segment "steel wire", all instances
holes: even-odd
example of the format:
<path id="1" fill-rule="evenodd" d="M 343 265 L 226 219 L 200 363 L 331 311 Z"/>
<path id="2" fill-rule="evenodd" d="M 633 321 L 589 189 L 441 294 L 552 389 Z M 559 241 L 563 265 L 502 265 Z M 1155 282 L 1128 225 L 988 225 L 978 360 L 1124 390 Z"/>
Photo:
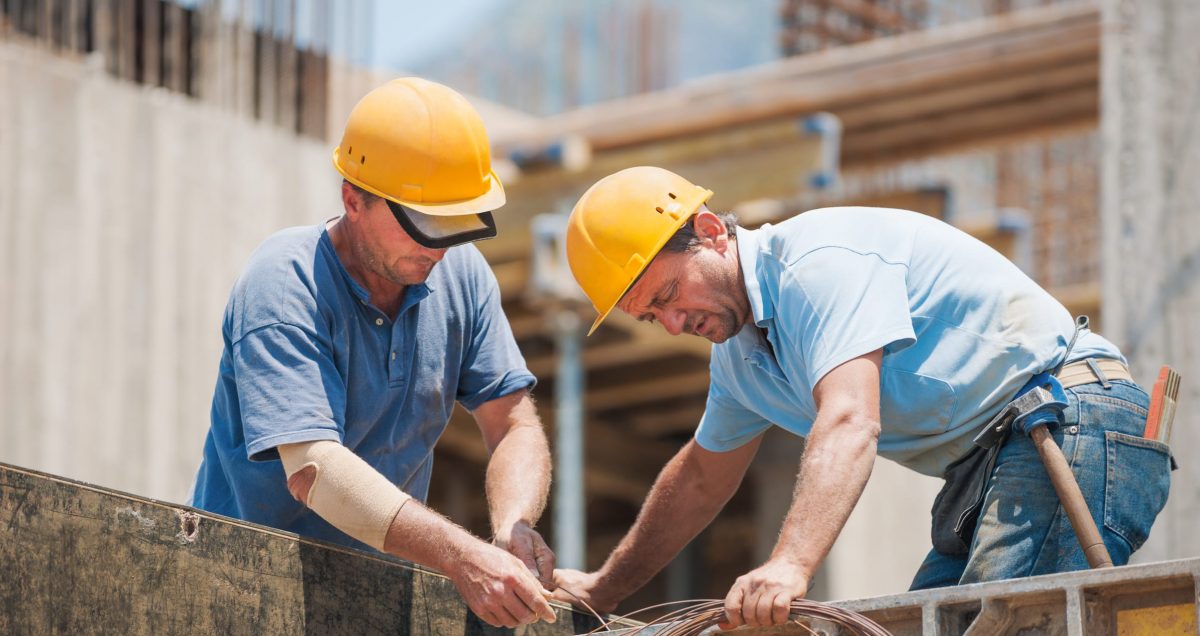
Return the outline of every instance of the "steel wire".
<path id="1" fill-rule="evenodd" d="M 655 628 L 654 636 L 698 636 L 708 629 L 726 622 L 724 600 L 689 600 L 664 603 L 640 609 L 620 618 L 625 618 L 651 610 L 681 604 L 686 606 L 668 613 L 651 622 L 627 632 L 627 636 L 636 636 L 651 628 Z M 839 607 L 805 599 L 795 599 L 790 605 L 789 623 L 799 626 L 811 634 L 817 633 L 803 621 L 807 619 L 815 619 L 838 625 L 850 636 L 891 636 L 890 632 L 874 621 L 864 615 Z M 609 621 L 587 634 L 594 634 L 604 629 L 611 629 Z"/>

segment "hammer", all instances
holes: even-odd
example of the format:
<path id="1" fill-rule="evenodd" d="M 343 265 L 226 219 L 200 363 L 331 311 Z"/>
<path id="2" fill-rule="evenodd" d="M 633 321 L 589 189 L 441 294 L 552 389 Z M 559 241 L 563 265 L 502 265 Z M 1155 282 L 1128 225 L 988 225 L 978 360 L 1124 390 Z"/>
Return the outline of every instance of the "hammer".
<path id="1" fill-rule="evenodd" d="M 1072 471 L 1063 453 L 1048 431 L 1047 424 L 1057 422 L 1060 412 L 1067 407 L 1067 398 L 1061 386 L 1053 375 L 1044 373 L 1036 376 L 1028 383 L 1033 386 L 1014 401 L 1017 413 L 1012 425 L 1028 435 L 1032 440 L 1046 469 L 1053 486 L 1073 528 L 1091 569 L 1113 567 L 1111 558 Z"/>

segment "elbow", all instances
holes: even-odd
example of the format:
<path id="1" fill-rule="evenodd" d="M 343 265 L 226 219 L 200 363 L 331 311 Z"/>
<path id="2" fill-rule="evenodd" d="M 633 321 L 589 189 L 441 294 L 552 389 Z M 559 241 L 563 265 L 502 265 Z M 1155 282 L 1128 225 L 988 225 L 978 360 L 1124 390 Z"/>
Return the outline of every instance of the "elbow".
<path id="1" fill-rule="evenodd" d="M 877 415 L 855 411 L 847 411 L 830 418 L 826 426 L 822 427 L 822 434 L 813 436 L 810 440 L 810 444 L 816 442 L 818 437 L 823 439 L 836 440 L 837 445 L 857 453 L 874 453 L 881 433 L 880 419 Z"/>

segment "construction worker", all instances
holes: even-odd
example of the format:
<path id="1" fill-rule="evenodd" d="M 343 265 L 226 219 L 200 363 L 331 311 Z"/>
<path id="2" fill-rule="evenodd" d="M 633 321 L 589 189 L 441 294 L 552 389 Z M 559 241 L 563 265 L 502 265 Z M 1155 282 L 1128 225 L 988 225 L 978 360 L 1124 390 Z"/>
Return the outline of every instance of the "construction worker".
<path id="1" fill-rule="evenodd" d="M 1087 563 L 1029 437 L 1015 431 L 973 442 L 994 416 L 1015 427 L 1007 406 L 1035 376 L 1061 393 L 1063 402 L 1046 401 L 1037 408 L 1064 408 L 1052 436 L 1065 452 L 1115 563 L 1123 565 L 1144 540 L 1167 497 L 1171 459 L 1166 445 L 1141 437 L 1149 398 L 1132 380 L 1119 349 L 1095 333 L 1077 327 L 1065 308 L 1004 257 L 976 239 L 940 221 L 909 211 L 850 207 L 816 210 L 753 231 L 738 227 L 733 215 L 712 213 L 705 204 L 713 193 L 661 168 L 636 167 L 605 177 L 585 193 L 570 215 L 566 246 L 572 273 L 599 313 L 593 331 L 615 306 L 636 319 L 660 323 L 670 335 L 695 334 L 714 343 L 706 408 L 694 436 L 661 471 L 633 527 L 597 572 L 556 571 L 564 602 L 577 595 L 598 609 L 609 610 L 652 577 L 707 525 L 735 492 L 768 428 L 774 425 L 807 439 L 792 502 L 771 556 L 764 564 L 737 579 L 724 601 L 730 626 L 783 624 L 792 600 L 803 596 L 866 485 L 877 453 L 919 472 L 948 479 L 934 509 L 934 546 L 912 584 L 918 589 L 1087 568 Z"/>
<path id="2" fill-rule="evenodd" d="M 270 237 L 257 249 L 232 290 L 223 320 L 224 345 L 203 458 L 192 495 L 193 506 L 360 549 L 375 549 L 446 572 L 475 614 L 493 625 L 511 627 L 539 619 L 555 620 L 538 579 L 550 580 L 555 557 L 534 527 L 545 505 L 550 476 L 548 445 L 529 392 L 536 380 L 526 368 L 501 307 L 497 281 L 478 250 L 467 243 L 496 235 L 492 211 L 505 204 L 504 188 L 491 168 L 489 142 L 480 116 L 462 96 L 445 86 L 416 78 L 402 78 L 371 91 L 354 107 L 332 161 L 340 174 L 343 215 L 315 226 L 286 229 Z M 446 426 L 456 401 L 473 414 L 490 454 L 486 483 L 494 541 L 487 544 L 424 505 L 429 486 L 435 444 Z"/>

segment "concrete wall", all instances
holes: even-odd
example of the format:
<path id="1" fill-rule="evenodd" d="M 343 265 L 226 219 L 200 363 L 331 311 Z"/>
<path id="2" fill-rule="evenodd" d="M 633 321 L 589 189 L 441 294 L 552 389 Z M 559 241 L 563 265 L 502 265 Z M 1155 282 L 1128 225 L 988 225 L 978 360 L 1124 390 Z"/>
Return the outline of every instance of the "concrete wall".
<path id="1" fill-rule="evenodd" d="M 230 285 L 254 247 L 275 230 L 290 225 L 318 222 L 341 212 L 327 147 L 201 104 L 186 97 L 113 80 L 101 70 L 18 43 L 0 41 L 0 300 L 0 460 L 159 498 L 180 502 L 186 495 L 199 459 L 221 345 L 220 320 Z"/>
<path id="2" fill-rule="evenodd" d="M 1200 312 L 1200 72 L 1200 4 L 1193 0 L 1103 0 L 1104 31 L 1102 69 L 1102 124 L 1103 154 L 1101 210 L 1105 260 L 1102 264 L 1104 314 L 1107 334 L 1118 343 L 1131 361 L 1136 379 L 1150 386 L 1161 364 L 1170 363 L 1183 377 L 1172 445 L 1181 468 L 1174 475 L 1171 497 L 1145 550 L 1137 558 L 1143 561 L 1200 555 L 1200 339 L 1196 323 Z"/>

